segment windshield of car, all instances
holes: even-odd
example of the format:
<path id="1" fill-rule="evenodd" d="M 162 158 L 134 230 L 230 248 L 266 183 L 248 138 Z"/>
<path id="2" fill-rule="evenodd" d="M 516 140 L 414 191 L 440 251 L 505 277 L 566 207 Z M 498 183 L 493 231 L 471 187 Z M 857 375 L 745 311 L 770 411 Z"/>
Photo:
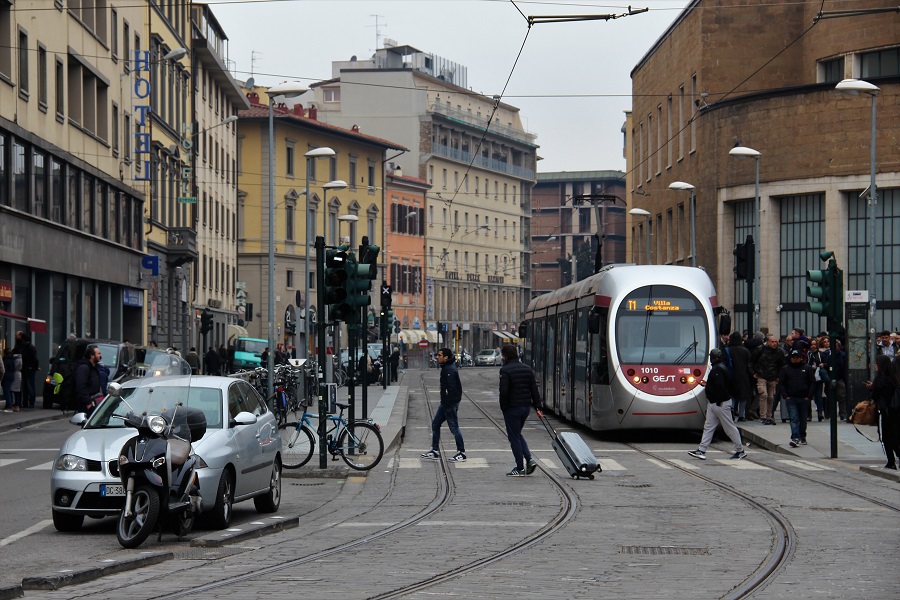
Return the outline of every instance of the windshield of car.
<path id="1" fill-rule="evenodd" d="M 136 363 L 148 365 L 152 363 L 160 356 L 166 354 L 165 350 L 157 348 L 135 348 Z"/>
<path id="2" fill-rule="evenodd" d="M 101 364 L 109 368 L 111 372 L 115 373 L 118 363 L 118 346 L 111 344 L 97 344 L 97 345 L 101 352 Z"/>
<path id="3" fill-rule="evenodd" d="M 268 344 L 266 341 L 257 341 L 249 339 L 239 339 L 236 344 L 235 351 L 238 352 L 244 352 L 254 354 L 260 354 L 264 351 Z"/>
<path id="4" fill-rule="evenodd" d="M 483 350 L 478 353 L 479 356 L 492 356 L 495 354 L 495 350 Z"/>
<path id="5" fill-rule="evenodd" d="M 183 385 L 172 385 L 166 382 L 172 378 L 145 379 L 138 387 L 123 388 L 120 397 L 109 396 L 96 410 L 85 425 L 85 429 L 114 428 L 124 428 L 125 424 L 122 418 L 130 412 L 137 414 L 171 414 L 179 401 L 185 406 L 201 409 L 206 417 L 208 429 L 221 428 L 223 423 L 221 389 L 192 386 L 186 381 Z"/>

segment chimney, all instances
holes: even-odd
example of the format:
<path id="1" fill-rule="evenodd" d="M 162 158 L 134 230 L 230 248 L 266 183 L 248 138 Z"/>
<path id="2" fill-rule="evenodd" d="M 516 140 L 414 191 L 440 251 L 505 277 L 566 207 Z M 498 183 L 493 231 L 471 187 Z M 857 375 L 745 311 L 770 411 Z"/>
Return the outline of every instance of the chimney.
<path id="1" fill-rule="evenodd" d="M 254 105 L 258 105 L 259 103 L 259 94 L 253 91 L 249 91 L 247 95 L 250 104 Z"/>
<path id="2" fill-rule="evenodd" d="M 315 105 L 311 105 L 309 109 L 308 116 L 309 118 L 313 120 L 317 120 L 317 109 Z"/>
<path id="3" fill-rule="evenodd" d="M 293 113 L 295 116 L 304 117 L 305 115 L 305 110 L 302 104 L 295 104 L 293 107 Z"/>
<path id="4" fill-rule="evenodd" d="M 358 125 L 354 124 L 351 128 L 352 131 L 356 133 L 359 133 L 360 130 Z"/>

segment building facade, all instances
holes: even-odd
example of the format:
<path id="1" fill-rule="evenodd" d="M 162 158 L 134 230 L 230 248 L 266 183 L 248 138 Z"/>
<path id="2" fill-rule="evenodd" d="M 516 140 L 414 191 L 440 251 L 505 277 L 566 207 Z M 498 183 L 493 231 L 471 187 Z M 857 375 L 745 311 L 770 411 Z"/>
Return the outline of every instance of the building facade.
<path id="1" fill-rule="evenodd" d="M 537 158 L 536 136 L 524 129 L 518 108 L 496 99 L 477 94 L 467 88 L 467 68 L 434 55 L 388 41 L 370 60 L 333 62 L 333 79 L 314 86 L 312 102 L 322 120 L 344 126 L 354 124 L 410 147 L 412 151 L 393 160 L 404 172 L 426 181 L 432 187 L 427 196 L 425 282 L 434 295 L 426 295 L 425 317 L 426 323 L 446 322 L 459 333 L 453 338 L 471 351 L 498 346 L 510 338 L 503 333 L 520 320 L 529 296 L 529 250 L 532 188 L 534 184 Z"/>
<path id="2" fill-rule="evenodd" d="M 133 177 L 135 153 L 131 51 L 145 41 L 147 7 L 140 4 L 72 3 L 20 0 L 14 3 L 0 1 L 0 346 L 10 344 L 14 330 L 26 330 L 25 317 L 47 322 L 33 326 L 33 339 L 43 366 L 58 344 L 69 335 L 141 341 L 144 337 L 144 307 L 143 278 L 145 189 Z"/>
<path id="3" fill-rule="evenodd" d="M 531 276 L 532 280 L 531 293 L 532 297 L 555 290 L 593 274 L 602 265 L 625 262 L 626 234 L 625 222 L 626 206 L 625 173 L 620 171 L 540 172 L 532 194 Z"/>
<path id="4" fill-rule="evenodd" d="M 268 339 L 269 211 L 275 211 L 275 311 L 272 317 L 277 342 L 296 347 L 298 356 L 304 356 L 304 348 L 312 352 L 315 340 L 313 331 L 305 332 L 306 308 L 310 308 L 310 321 L 315 324 L 316 282 L 314 242 L 317 235 L 324 235 L 327 246 L 337 246 L 345 237 L 354 250 L 366 235 L 371 243 L 384 248 L 384 178 L 382 166 L 387 151 L 405 151 L 403 147 L 386 140 L 362 133 L 359 128 L 347 129 L 318 121 L 315 110 L 307 112 L 299 105 L 291 109 L 281 104 L 273 107 L 275 156 L 269 152 L 269 99 L 252 90 L 249 95 L 250 109 L 239 112 L 238 193 L 237 229 L 238 241 L 238 280 L 246 295 L 245 327 L 252 337 Z M 309 151 L 323 148 L 333 149 L 335 155 L 322 157 L 306 156 Z M 271 193 L 274 203 L 270 205 L 270 165 L 274 165 L 274 186 Z M 357 217 L 353 220 L 341 219 L 346 216 Z"/>
<path id="5" fill-rule="evenodd" d="M 696 261 L 713 276 L 721 304 L 734 310 L 736 329 L 748 329 L 753 318 L 746 282 L 735 281 L 733 248 L 758 229 L 759 329 L 783 334 L 798 326 L 816 334 L 825 328 L 825 320 L 806 311 L 806 270 L 825 268 L 818 252 L 831 249 L 845 274 L 844 290 L 868 290 L 867 279 L 874 270 L 878 306 L 873 327 L 880 330 L 900 327 L 900 236 L 900 105 L 894 99 L 900 90 L 900 18 L 894 13 L 869 13 L 884 4 L 872 1 L 830 3 L 822 16 L 817 5 L 770 3 L 755 0 L 730 8 L 724 21 L 721 3 L 692 1 L 633 70 L 633 107 L 627 139 L 630 206 L 646 209 L 651 215 L 629 219 L 630 251 L 644 263 L 688 264 L 690 231 L 696 234 Z M 871 96 L 849 96 L 835 91 L 836 84 L 846 78 L 863 79 L 877 86 L 877 132 L 873 132 Z M 870 149 L 875 144 L 877 192 L 874 257 L 868 248 L 873 221 L 867 217 L 867 193 L 872 170 Z M 678 181 L 693 185 L 697 211 L 691 220 L 684 208 L 691 195 L 668 187 Z M 729 154 L 736 145 L 761 153 L 751 160 Z M 826 19 L 829 12 L 853 8 L 854 15 Z M 759 187 L 759 213 L 755 211 L 757 179 Z"/>

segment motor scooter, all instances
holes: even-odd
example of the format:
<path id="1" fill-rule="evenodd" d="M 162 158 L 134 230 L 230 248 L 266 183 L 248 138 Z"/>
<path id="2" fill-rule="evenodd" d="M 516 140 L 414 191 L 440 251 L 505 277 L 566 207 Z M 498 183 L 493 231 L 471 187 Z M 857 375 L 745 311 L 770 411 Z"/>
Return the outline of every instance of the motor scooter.
<path id="1" fill-rule="evenodd" d="M 158 542 L 167 524 L 179 539 L 191 532 L 195 518 L 202 511 L 196 460 L 191 451 L 191 441 L 202 438 L 206 430 L 206 417 L 200 409 L 185 406 L 186 398 L 175 398 L 170 390 L 183 388 L 169 388 L 161 386 L 149 392 L 147 405 L 139 414 L 129 405 L 130 412 L 121 417 L 126 426 L 137 429 L 137 435 L 127 441 L 119 454 L 118 467 L 125 494 L 125 503 L 118 519 L 116 533 L 119 543 L 126 548 L 139 547 L 155 529 L 159 532 Z M 186 365 L 188 377 L 191 372 L 189 364 L 176 355 L 166 355 L 169 364 L 163 369 L 151 367 L 148 372 L 165 376 L 186 374 L 179 363 Z M 120 384 L 111 382 L 108 393 L 126 403 Z"/>

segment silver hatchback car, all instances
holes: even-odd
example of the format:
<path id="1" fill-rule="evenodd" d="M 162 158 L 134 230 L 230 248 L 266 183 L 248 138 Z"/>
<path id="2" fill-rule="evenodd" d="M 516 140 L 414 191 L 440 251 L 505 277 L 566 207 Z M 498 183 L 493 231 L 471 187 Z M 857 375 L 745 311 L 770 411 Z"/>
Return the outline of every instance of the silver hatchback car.
<path id="1" fill-rule="evenodd" d="M 80 530 L 85 516 L 96 518 L 118 515 L 124 502 L 124 491 L 118 470 L 118 456 L 125 442 L 136 434 L 136 430 L 126 427 L 121 417 L 131 410 L 130 406 L 143 406 L 149 394 L 175 394 L 186 399 L 184 405 L 202 410 L 207 420 L 207 431 L 200 440 L 192 440 L 193 453 L 198 457 L 201 507 L 212 527 L 225 528 L 230 524 L 233 503 L 253 498 L 258 512 L 269 512 L 281 504 L 281 440 L 274 415 L 254 388 L 242 379 L 210 376 L 178 376 L 136 379 L 121 385 L 120 396 L 108 396 L 87 420 L 83 413 L 76 414 L 70 422 L 84 426 L 64 442 L 54 462 L 51 474 L 51 508 L 54 525 L 59 532 Z"/>
<path id="2" fill-rule="evenodd" d="M 495 366 L 502 365 L 502 357 L 499 349 L 486 349 L 478 352 L 475 358 L 475 366 Z"/>

